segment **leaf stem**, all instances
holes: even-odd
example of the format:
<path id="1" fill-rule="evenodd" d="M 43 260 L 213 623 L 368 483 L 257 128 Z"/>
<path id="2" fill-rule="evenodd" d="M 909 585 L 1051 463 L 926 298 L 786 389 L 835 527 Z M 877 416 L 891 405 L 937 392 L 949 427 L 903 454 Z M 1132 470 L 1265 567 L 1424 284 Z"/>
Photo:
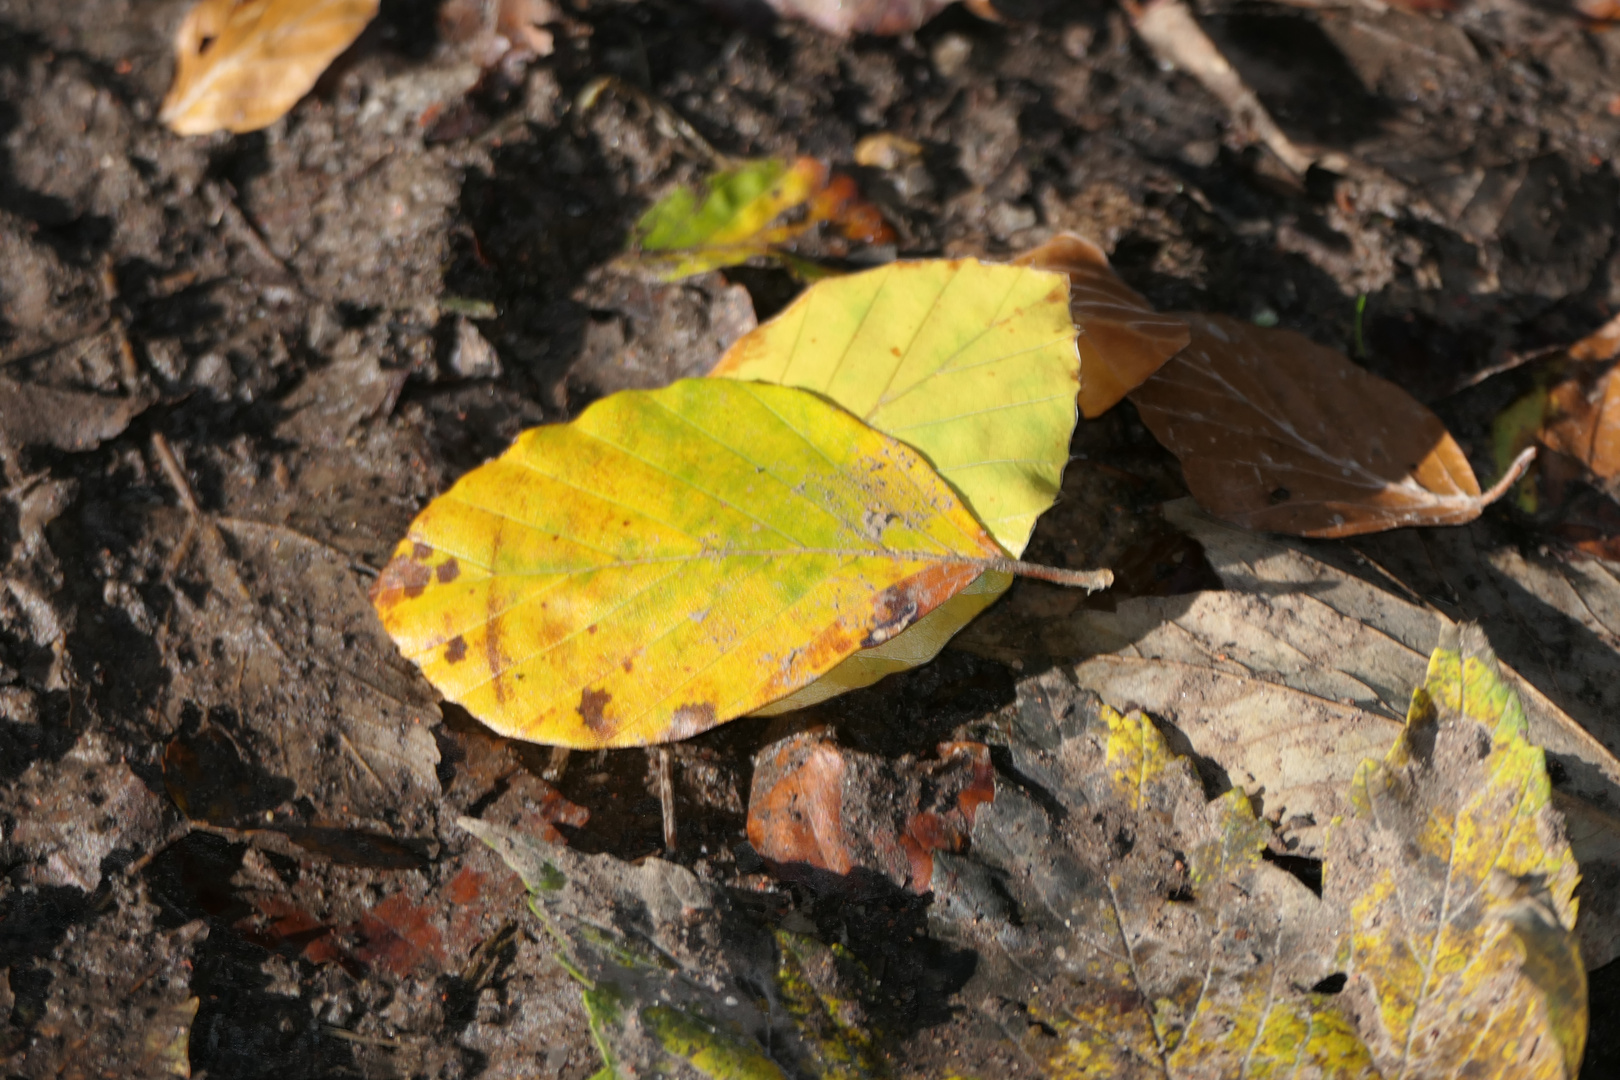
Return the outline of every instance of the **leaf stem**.
<path id="1" fill-rule="evenodd" d="M 1486 491 L 1479 498 L 1479 505 L 1483 507 L 1492 503 L 1501 497 L 1524 473 L 1536 455 L 1536 447 L 1532 445 L 1524 449 L 1509 466 L 1505 473 Z"/>
<path id="2" fill-rule="evenodd" d="M 1111 586 L 1114 579 L 1112 571 L 1107 569 L 1079 571 L 1063 569 L 1011 559 L 989 559 L 981 561 L 987 568 L 1022 577 L 1032 578 L 1068 586 L 1081 587 L 1093 592 Z"/>

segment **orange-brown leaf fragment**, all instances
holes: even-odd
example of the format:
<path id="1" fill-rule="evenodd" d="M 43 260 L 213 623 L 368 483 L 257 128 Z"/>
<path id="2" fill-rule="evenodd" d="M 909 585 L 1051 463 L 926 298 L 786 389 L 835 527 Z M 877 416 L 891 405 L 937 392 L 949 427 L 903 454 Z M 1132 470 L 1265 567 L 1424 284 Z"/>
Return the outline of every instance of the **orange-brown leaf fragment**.
<path id="1" fill-rule="evenodd" d="M 176 35 L 176 75 L 160 111 L 160 119 L 179 135 L 199 135 L 224 130 L 240 133 L 262 129 L 281 117 L 308 92 L 332 61 L 352 44 L 377 13 L 379 0 L 202 0 L 187 14 Z"/>
<path id="2" fill-rule="evenodd" d="M 1190 314 L 1191 344 L 1130 395 L 1148 428 L 1180 459 L 1192 494 L 1209 512 L 1245 527 L 1316 537 L 1340 537 L 1415 525 L 1461 524 L 1473 519 L 1522 472 L 1527 456 L 1484 495 L 1464 454 L 1437 416 L 1395 385 L 1366 371 L 1341 354 L 1291 331 L 1263 329 L 1227 317 Z"/>
<path id="3" fill-rule="evenodd" d="M 1105 253 L 1088 239 L 1066 232 L 1012 260 L 1013 264 L 1063 273 L 1069 278 L 1071 315 L 1080 332 L 1077 343 L 1081 359 L 1081 387 L 1078 398 L 1081 412 L 1088 420 L 1101 415 L 1162 367 L 1174 355 L 1187 345 L 1191 334 L 1184 319 L 1157 312 L 1111 270 Z"/>

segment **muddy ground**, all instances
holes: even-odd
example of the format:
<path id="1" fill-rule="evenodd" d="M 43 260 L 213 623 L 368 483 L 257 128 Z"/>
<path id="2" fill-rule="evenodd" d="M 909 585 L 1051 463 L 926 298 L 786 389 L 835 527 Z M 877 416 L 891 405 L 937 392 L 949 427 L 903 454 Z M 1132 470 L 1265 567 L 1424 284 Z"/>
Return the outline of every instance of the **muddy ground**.
<path id="1" fill-rule="evenodd" d="M 1009 2 L 1004 26 L 953 9 L 910 37 L 837 41 L 806 28 L 678 0 L 574 0 L 551 55 L 483 78 L 468 49 L 438 42 L 431 0 L 385 0 L 379 20 L 291 115 L 260 134 L 180 139 L 154 122 L 185 0 L 0 0 L 0 730 L 0 1056 L 8 1076 L 589 1076 L 598 1066 L 577 994 L 496 857 L 453 824 L 458 814 L 559 833 L 578 849 L 636 859 L 663 849 L 655 772 L 641 750 L 558 757 L 493 737 L 429 690 L 382 638 L 364 592 L 416 509 L 527 426 L 562 419 L 602 392 L 704 372 L 729 342 L 792 298 L 792 278 L 759 268 L 655 287 L 605 272 L 633 219 L 660 193 L 706 164 L 645 102 L 667 105 L 725 154 L 813 154 L 852 172 L 896 227 L 900 255 L 1011 252 L 1068 228 L 1103 243 L 1124 278 L 1156 303 L 1279 324 L 1348 350 L 1437 408 L 1490 477 L 1489 418 L 1528 384 L 1526 369 L 1464 389 L 1472 373 L 1593 330 L 1620 306 L 1620 30 L 1585 24 L 1561 5 L 1482 0 L 1438 17 L 1367 5 L 1206 4 L 1205 25 L 1293 138 L 1371 166 L 1353 182 L 1319 169 L 1299 178 L 1229 127 L 1222 107 L 1188 77 L 1160 69 L 1110 5 Z M 1064 512 L 1042 523 L 1028 558 L 1118 568 L 1124 594 L 1187 592 L 1219 583 L 1154 507 L 1184 493 L 1177 468 L 1125 406 L 1081 431 Z M 916 909 L 858 905 L 764 877 L 741 832 L 754 752 L 798 721 L 743 720 L 673 749 L 680 861 L 724 884 L 753 889 L 768 909 L 881 952 Z M 932 666 L 817 710 L 849 746 L 890 757 L 918 753 L 1011 701 L 1020 670 L 949 650 Z M 1596 971 L 1590 1078 L 1620 1066 L 1620 970 Z M 891 1030 L 922 1034 L 953 1007 L 948 963 L 892 1003 Z M 1567 558 L 1539 524 L 1498 507 L 1468 531 L 1473 543 Z M 857 139 L 880 130 L 922 142 L 922 164 L 896 174 L 852 166 Z M 601 74 L 634 88 L 581 108 L 578 92 Z M 1481 613 L 1439 585 L 1434 600 L 1455 616 Z"/>

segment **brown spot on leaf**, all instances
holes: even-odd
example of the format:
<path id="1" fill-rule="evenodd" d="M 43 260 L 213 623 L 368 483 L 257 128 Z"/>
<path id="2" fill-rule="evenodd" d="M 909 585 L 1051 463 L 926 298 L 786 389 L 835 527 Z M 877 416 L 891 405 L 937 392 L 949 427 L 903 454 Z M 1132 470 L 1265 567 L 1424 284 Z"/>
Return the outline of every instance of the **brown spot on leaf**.
<path id="1" fill-rule="evenodd" d="M 415 558 L 399 555 L 389 562 L 378 577 L 371 590 L 371 597 L 377 608 L 385 610 L 397 604 L 402 599 L 415 598 L 421 595 L 431 580 L 431 571 Z"/>
<path id="2" fill-rule="evenodd" d="M 455 580 L 459 575 L 459 562 L 452 557 L 438 567 L 436 573 L 440 584 L 446 584 Z"/>
<path id="3" fill-rule="evenodd" d="M 413 543 L 412 557 L 419 561 L 427 560 L 433 553 L 433 548 L 426 544 L 419 541 Z"/>
<path id="4" fill-rule="evenodd" d="M 714 727 L 717 722 L 717 714 L 713 703 L 701 702 L 680 705 L 674 712 L 670 726 L 667 732 L 667 739 L 676 740 L 688 738 Z"/>
<path id="5" fill-rule="evenodd" d="M 920 616 L 919 603 L 911 588 L 913 578 L 888 588 L 876 598 L 873 623 L 861 643 L 861 648 L 871 648 L 891 639 L 908 627 Z"/>
<path id="6" fill-rule="evenodd" d="M 445 660 L 450 663 L 458 663 L 463 660 L 466 654 L 466 643 L 462 635 L 457 635 L 448 644 L 445 651 Z"/>
<path id="7" fill-rule="evenodd" d="M 597 733 L 604 733 L 611 730 L 611 723 L 605 714 L 605 710 L 612 697 L 611 693 L 598 689 L 586 688 L 582 692 L 577 711 L 588 728 Z"/>

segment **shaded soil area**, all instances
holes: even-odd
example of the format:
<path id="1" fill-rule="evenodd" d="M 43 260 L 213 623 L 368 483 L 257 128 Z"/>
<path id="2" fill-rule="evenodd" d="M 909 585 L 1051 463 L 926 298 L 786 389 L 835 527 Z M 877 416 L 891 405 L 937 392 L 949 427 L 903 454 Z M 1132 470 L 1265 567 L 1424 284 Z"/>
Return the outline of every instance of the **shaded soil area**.
<path id="1" fill-rule="evenodd" d="M 666 119 L 671 110 L 726 155 L 814 155 L 851 174 L 896 229 L 896 247 L 856 256 L 1012 253 L 1070 229 L 1101 242 L 1123 278 L 1163 309 L 1199 309 L 1292 328 L 1348 353 L 1437 408 L 1485 478 L 1494 474 L 1488 423 L 1534 377 L 1528 367 L 1472 385 L 1473 375 L 1590 332 L 1620 308 L 1620 33 L 1556 5 L 1484 0 L 1439 17 L 1363 5 L 1206 4 L 1204 25 L 1292 138 L 1365 166 L 1295 176 L 1231 125 L 1223 107 L 1187 75 L 1162 70 L 1107 4 L 1007 2 L 1001 25 L 953 8 L 911 36 L 841 40 L 737 6 L 666 0 L 574 0 L 548 57 L 490 72 L 438 37 L 429 0 L 385 0 L 380 18 L 288 117 L 258 134 L 180 139 L 155 122 L 183 0 L 0 0 L 0 1060 L 11 1075 L 586 1077 L 600 1067 L 577 991 L 498 858 L 454 824 L 464 814 L 632 860 L 663 851 L 657 758 L 641 750 L 565 755 L 497 738 L 435 695 L 383 636 L 365 592 L 417 509 L 528 426 L 566 418 L 601 394 L 705 372 L 732 341 L 788 302 L 799 286 L 781 270 L 747 268 L 654 286 L 607 270 L 634 219 L 670 185 L 703 175 L 709 163 Z M 910 899 L 862 903 L 764 874 L 743 829 L 755 753 L 784 734 L 821 722 L 865 755 L 925 757 L 960 728 L 1013 702 L 1015 679 L 1060 657 L 1004 664 L 950 649 L 934 664 L 794 717 L 742 720 L 670 749 L 681 862 L 768 912 L 917 973 L 889 1005 L 888 1030 L 919 1039 L 951 1013 L 972 957 L 913 954 L 897 943 L 923 921 Z M 1186 493 L 1175 462 L 1124 405 L 1079 431 L 1063 498 L 1024 557 L 1060 565 L 1115 567 L 1121 586 L 1093 603 L 1219 587 L 1198 552 L 1155 508 Z M 1620 1068 L 1620 972 L 1594 972 L 1590 1078 Z M 1506 505 L 1466 532 L 1481 549 L 1540 551 L 1550 539 Z M 922 159 L 900 171 L 854 165 L 856 142 L 880 131 L 920 142 Z M 1435 588 L 1437 607 L 1478 616 L 1468 596 Z M 1537 683 L 1573 715 L 1580 695 Z M 618 88 L 581 98 L 604 75 Z"/>

